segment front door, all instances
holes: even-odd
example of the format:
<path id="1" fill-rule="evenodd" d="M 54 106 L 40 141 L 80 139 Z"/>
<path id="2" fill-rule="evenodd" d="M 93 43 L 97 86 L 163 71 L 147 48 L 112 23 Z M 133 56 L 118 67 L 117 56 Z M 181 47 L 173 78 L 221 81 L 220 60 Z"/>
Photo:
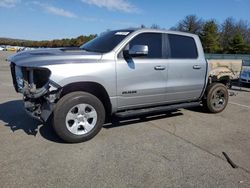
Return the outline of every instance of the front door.
<path id="1" fill-rule="evenodd" d="M 160 33 L 143 33 L 134 37 L 126 46 L 124 50 L 128 50 L 135 45 L 148 45 L 148 55 L 141 57 L 126 58 L 122 55 L 123 51 L 118 55 L 118 59 L 116 63 L 117 77 L 117 94 L 118 110 L 128 108 L 133 108 L 152 105 L 165 101 L 167 74 L 167 66 L 166 59 L 163 58 L 163 48 L 162 41 L 163 35 Z"/>

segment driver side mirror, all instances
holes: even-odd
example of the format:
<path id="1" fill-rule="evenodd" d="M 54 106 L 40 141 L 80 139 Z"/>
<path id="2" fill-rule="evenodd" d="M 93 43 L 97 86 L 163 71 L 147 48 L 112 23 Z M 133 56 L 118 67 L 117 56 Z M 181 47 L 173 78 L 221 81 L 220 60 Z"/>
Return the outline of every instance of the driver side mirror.
<path id="1" fill-rule="evenodd" d="M 126 56 L 133 57 L 138 57 L 147 56 L 148 54 L 148 46 L 146 45 L 134 45 L 133 47 L 126 52 Z"/>

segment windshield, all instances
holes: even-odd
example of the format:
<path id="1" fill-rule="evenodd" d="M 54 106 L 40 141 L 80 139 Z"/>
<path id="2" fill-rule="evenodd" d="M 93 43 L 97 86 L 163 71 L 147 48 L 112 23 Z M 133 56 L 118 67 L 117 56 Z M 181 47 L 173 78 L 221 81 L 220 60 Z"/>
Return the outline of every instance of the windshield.
<path id="1" fill-rule="evenodd" d="M 120 42 L 130 34 L 133 30 L 115 30 L 117 31 L 113 31 L 107 32 L 92 40 L 86 43 L 80 47 L 82 49 L 88 51 L 94 52 L 105 53 L 109 52 L 115 48 Z"/>

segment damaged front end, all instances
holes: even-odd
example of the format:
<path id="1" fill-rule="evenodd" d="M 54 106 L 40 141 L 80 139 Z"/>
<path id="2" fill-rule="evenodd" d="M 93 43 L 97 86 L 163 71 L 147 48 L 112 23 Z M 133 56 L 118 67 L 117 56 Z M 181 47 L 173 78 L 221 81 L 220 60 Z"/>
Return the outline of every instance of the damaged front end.
<path id="1" fill-rule="evenodd" d="M 11 68 L 11 72 L 13 80 L 13 84 L 16 91 L 23 94 L 24 105 L 26 110 L 31 116 L 43 121 L 47 121 L 53 110 L 55 104 L 59 97 L 60 97 L 61 87 L 52 81 L 51 82 L 50 77 L 51 73 L 49 69 L 41 67 L 21 67 L 12 62 L 10 66 Z"/>

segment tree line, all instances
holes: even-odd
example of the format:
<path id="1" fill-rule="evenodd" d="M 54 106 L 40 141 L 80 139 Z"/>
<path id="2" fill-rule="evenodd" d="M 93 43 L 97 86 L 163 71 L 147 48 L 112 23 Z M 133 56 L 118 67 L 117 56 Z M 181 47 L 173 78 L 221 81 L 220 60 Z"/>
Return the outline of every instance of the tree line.
<path id="1" fill-rule="evenodd" d="M 3 45 L 19 46 L 26 47 L 36 47 L 34 48 L 43 47 L 55 48 L 58 47 L 78 47 L 92 39 L 96 37 L 98 35 L 94 35 L 84 36 L 82 35 L 76 38 L 66 39 L 47 40 L 38 41 L 26 40 L 13 39 L 5 38 L 0 38 L 0 44 Z"/>
<path id="2" fill-rule="evenodd" d="M 170 28 L 170 30 L 180 31 L 192 33 L 197 34 L 201 38 L 202 44 L 206 53 L 213 53 L 236 54 L 250 54 L 250 27 L 248 21 L 242 20 L 237 21 L 232 18 L 227 18 L 224 22 L 220 24 L 214 19 L 208 20 L 204 20 L 200 18 L 195 15 L 188 15 L 183 19 L 178 22 L 174 27 Z M 0 38 L 0 44 L 3 45 L 21 46 L 30 47 L 49 47 L 53 48 L 56 47 L 77 47 L 83 44 L 96 37 L 98 35 L 94 34 L 93 35 L 85 36 L 82 35 L 76 38 L 56 40 L 33 41 L 27 40 L 20 40 L 12 39 Z M 154 24 L 150 27 L 157 29 L 162 28 L 158 25 Z M 147 27 L 145 25 L 141 25 L 141 28 Z"/>
<path id="3" fill-rule="evenodd" d="M 220 25 L 215 19 L 207 20 L 203 20 L 195 15 L 188 15 L 175 26 L 170 29 L 172 30 L 183 31 L 193 33 L 199 35 L 200 39 L 201 39 L 204 50 L 207 53 L 214 53 L 237 54 L 250 54 L 250 29 L 249 24 L 246 20 L 241 20 L 237 21 L 232 18 L 228 18 Z"/>

